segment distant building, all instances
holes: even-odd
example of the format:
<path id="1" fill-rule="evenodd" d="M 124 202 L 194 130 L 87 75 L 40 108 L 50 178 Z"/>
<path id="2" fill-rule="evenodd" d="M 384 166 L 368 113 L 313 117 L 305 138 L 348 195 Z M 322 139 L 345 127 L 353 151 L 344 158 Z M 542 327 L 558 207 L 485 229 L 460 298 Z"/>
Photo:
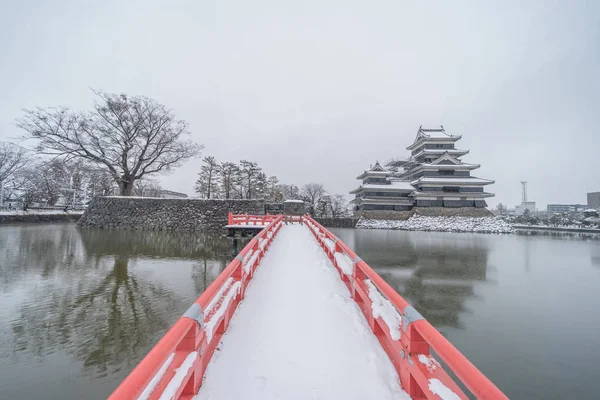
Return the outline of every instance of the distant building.
<path id="1" fill-rule="evenodd" d="M 582 212 L 587 208 L 586 205 L 576 204 L 548 204 L 547 207 L 547 212 L 550 213 L 563 213 Z"/>
<path id="2" fill-rule="evenodd" d="M 495 195 L 484 191 L 484 186 L 495 183 L 495 181 L 471 176 L 471 171 L 480 168 L 479 164 L 463 163 L 460 158 L 469 153 L 469 150 L 455 149 L 455 143 L 463 136 L 447 134 L 442 126 L 440 129 L 424 129 L 420 127 L 413 143 L 406 148 L 412 155 L 406 160 L 395 160 L 387 163 L 388 170 L 378 163 L 357 177 L 362 180 L 362 185 L 350 193 L 356 196 L 354 200 L 357 210 L 410 210 L 413 206 L 424 207 L 488 207 L 485 199 Z"/>
<path id="3" fill-rule="evenodd" d="M 518 215 L 522 215 L 526 212 L 524 211 L 527 210 L 531 213 L 537 212 L 536 211 L 536 203 L 534 202 L 523 202 L 519 205 L 515 207 L 515 214 Z"/>
<path id="4" fill-rule="evenodd" d="M 188 198 L 188 195 L 184 193 L 176 192 L 168 190 L 161 190 L 160 193 L 160 197 L 163 198 L 168 198 L 172 199 L 179 198 Z"/>
<path id="5" fill-rule="evenodd" d="M 587 193 L 587 206 L 591 208 L 600 208 L 600 192 L 590 192 L 592 193 Z"/>

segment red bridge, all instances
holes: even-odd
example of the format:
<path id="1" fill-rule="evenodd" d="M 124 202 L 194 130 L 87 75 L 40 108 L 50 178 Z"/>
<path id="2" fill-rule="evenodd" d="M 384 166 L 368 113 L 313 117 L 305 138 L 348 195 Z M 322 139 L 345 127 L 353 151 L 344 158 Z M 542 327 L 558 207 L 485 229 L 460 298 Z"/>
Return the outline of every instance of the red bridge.
<path id="1" fill-rule="evenodd" d="M 344 243 L 309 216 L 302 217 L 230 215 L 228 225 L 265 226 L 248 244 L 165 335 L 113 393 L 109 399 L 427 399 L 467 399 L 466 395 L 446 371 L 450 370 L 475 397 L 483 399 L 504 399 L 508 398 L 371 268 Z"/>

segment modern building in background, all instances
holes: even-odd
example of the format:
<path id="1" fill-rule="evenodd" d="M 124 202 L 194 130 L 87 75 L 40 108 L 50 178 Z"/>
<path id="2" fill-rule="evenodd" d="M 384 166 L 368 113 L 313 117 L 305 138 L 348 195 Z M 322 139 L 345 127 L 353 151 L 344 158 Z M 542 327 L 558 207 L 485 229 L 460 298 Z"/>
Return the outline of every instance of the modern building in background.
<path id="1" fill-rule="evenodd" d="M 359 210 L 410 210 L 413 206 L 424 207 L 475 207 L 482 208 L 487 206 L 485 199 L 495 195 L 484 190 L 484 186 L 495 183 L 491 180 L 471 176 L 471 171 L 480 168 L 479 164 L 464 163 L 460 158 L 470 151 L 455 148 L 455 144 L 463 136 L 447 134 L 442 126 L 440 129 L 424 129 L 420 127 L 413 143 L 405 149 L 411 151 L 411 156 L 405 160 L 394 160 L 386 164 L 387 169 L 378 164 L 356 177 L 363 180 L 363 184 L 351 193 L 357 195 L 353 201 Z"/>
<path id="2" fill-rule="evenodd" d="M 535 213 L 536 211 L 536 203 L 527 201 L 528 202 L 523 202 L 519 205 L 515 206 L 515 214 L 518 215 L 523 215 L 527 209 L 529 213 Z"/>
<path id="3" fill-rule="evenodd" d="M 586 205 L 576 204 L 548 204 L 547 207 L 547 212 L 550 213 L 564 213 L 583 212 L 587 207 Z"/>
<path id="4" fill-rule="evenodd" d="M 188 195 L 184 193 L 177 192 L 168 190 L 161 190 L 160 193 L 160 197 L 163 198 L 174 199 L 179 198 L 183 199 L 184 198 L 188 198 Z"/>
<path id="5" fill-rule="evenodd" d="M 587 206 L 591 208 L 595 208 L 599 209 L 600 207 L 600 192 L 589 192 L 591 193 L 587 193 Z"/>

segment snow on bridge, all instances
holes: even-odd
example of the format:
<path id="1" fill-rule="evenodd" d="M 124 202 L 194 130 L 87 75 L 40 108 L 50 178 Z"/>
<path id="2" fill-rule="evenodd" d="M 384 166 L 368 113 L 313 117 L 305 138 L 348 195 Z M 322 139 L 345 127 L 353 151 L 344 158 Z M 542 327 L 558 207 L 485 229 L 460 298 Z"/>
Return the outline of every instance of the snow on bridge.
<path id="1" fill-rule="evenodd" d="M 248 244 L 165 335 L 113 393 L 109 399 L 248 399 L 410 399 L 451 400 L 468 398 L 430 353 L 431 349 L 477 398 L 506 399 L 505 395 L 496 387 L 390 286 L 346 245 L 310 217 L 229 215 L 229 224 L 268 223 Z"/>
<path id="2" fill-rule="evenodd" d="M 375 399 L 411 399 L 401 388 L 399 379 L 392 363 L 371 331 L 364 316 L 337 272 L 306 226 L 300 225 L 288 225 L 282 227 L 247 289 L 244 302 L 240 304 L 209 365 L 197 399 Z"/>

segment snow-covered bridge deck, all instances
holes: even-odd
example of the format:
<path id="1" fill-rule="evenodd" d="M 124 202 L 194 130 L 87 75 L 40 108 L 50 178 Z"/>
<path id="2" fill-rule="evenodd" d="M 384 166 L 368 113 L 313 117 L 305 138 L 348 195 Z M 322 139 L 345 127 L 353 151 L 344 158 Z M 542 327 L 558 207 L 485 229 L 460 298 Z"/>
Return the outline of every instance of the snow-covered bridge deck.
<path id="1" fill-rule="evenodd" d="M 248 244 L 165 335 L 113 393 L 110 399 L 295 399 L 464 399 L 468 398 L 429 351 L 433 350 L 454 374 L 477 398 L 506 399 L 505 395 L 478 370 L 409 304 L 345 244 L 310 217 L 230 215 L 228 223 L 253 224 L 263 221 L 269 224 Z"/>
<path id="2" fill-rule="evenodd" d="M 244 300 L 237 309 L 206 371 L 205 378 L 198 395 L 199 399 L 411 399 L 401 388 L 398 376 L 393 365 L 369 327 L 367 321 L 334 267 L 305 225 L 283 225 L 262 261 L 247 289 Z"/>

